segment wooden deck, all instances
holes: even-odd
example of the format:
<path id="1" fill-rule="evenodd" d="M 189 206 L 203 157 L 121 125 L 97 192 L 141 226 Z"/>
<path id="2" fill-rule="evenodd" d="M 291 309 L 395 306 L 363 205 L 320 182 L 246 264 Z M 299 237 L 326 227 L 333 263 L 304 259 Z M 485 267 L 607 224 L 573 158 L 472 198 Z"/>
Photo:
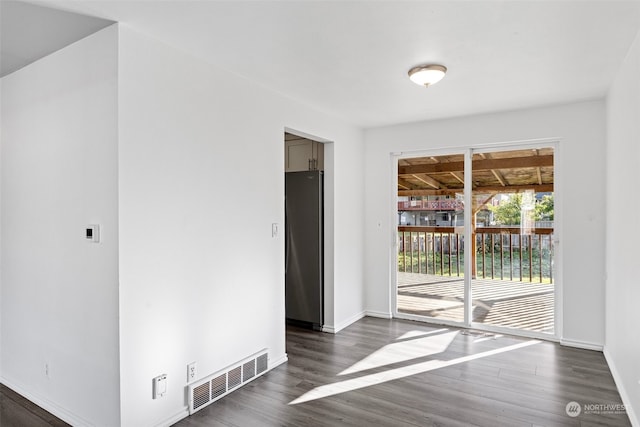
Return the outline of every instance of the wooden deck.
<path id="1" fill-rule="evenodd" d="M 477 279 L 472 282 L 473 311 L 472 321 L 491 325 L 547 333 L 554 333 L 554 285 L 516 281 Z M 464 288 L 463 278 L 422 274 L 398 272 L 398 312 L 460 322 L 464 320 L 463 302 Z"/>

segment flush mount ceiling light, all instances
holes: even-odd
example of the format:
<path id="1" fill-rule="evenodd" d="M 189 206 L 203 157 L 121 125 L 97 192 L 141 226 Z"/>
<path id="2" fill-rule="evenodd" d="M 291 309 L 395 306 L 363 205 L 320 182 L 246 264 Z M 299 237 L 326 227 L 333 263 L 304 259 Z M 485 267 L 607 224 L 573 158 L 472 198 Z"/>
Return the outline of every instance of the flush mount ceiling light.
<path id="1" fill-rule="evenodd" d="M 447 71 L 447 67 L 440 65 L 433 64 L 429 65 L 422 65 L 414 67 L 409 70 L 408 74 L 410 79 L 415 83 L 422 86 L 428 87 L 436 83 L 442 79 Z"/>

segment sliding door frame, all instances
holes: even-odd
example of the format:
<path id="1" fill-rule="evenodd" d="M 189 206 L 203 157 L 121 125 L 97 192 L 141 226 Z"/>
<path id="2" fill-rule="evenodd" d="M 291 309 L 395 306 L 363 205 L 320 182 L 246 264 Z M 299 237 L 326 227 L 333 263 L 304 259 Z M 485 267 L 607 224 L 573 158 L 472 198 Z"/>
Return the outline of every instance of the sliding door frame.
<path id="1" fill-rule="evenodd" d="M 390 286 L 390 311 L 394 318 L 412 320 L 442 325 L 476 329 L 491 332 L 508 334 L 554 341 L 559 341 L 562 336 L 562 251 L 560 245 L 562 233 L 562 179 L 557 166 L 561 163 L 561 138 L 556 138 L 496 143 L 471 146 L 465 146 L 391 153 L 390 158 L 392 177 L 391 188 L 391 223 Z M 398 226 L 396 221 L 398 205 L 397 187 L 398 173 L 398 160 L 429 156 L 464 154 L 464 202 L 465 206 L 464 217 L 464 240 L 471 243 L 472 237 L 471 221 L 472 209 L 472 154 L 533 148 L 551 147 L 554 151 L 554 231 L 553 236 L 554 254 L 553 261 L 554 291 L 554 333 L 546 333 L 489 325 L 472 321 L 471 264 L 471 250 L 464 250 L 464 320 L 460 322 L 398 312 L 397 302 L 398 290 Z"/>
<path id="2" fill-rule="evenodd" d="M 398 210 L 398 161 L 402 159 L 409 159 L 418 157 L 433 156 L 458 155 L 465 154 L 465 240 L 469 242 L 467 235 L 467 216 L 466 212 L 467 200 L 466 187 L 467 163 L 467 155 L 470 155 L 470 146 L 460 146 L 448 148 L 439 148 L 395 153 L 391 153 L 391 161 L 392 175 L 390 191 L 391 191 L 391 229 L 391 241 L 392 241 L 390 257 L 390 293 L 391 311 L 393 318 L 417 321 L 441 325 L 459 327 L 470 328 L 471 324 L 468 318 L 470 311 L 466 306 L 468 300 L 470 308 L 470 294 L 465 282 L 465 313 L 463 322 L 458 322 L 454 321 L 398 312 L 397 302 L 398 288 L 398 249 L 399 245 L 398 236 L 397 214 Z M 464 259 L 465 266 L 464 269 L 465 276 L 470 275 L 470 252 L 465 250 Z"/>

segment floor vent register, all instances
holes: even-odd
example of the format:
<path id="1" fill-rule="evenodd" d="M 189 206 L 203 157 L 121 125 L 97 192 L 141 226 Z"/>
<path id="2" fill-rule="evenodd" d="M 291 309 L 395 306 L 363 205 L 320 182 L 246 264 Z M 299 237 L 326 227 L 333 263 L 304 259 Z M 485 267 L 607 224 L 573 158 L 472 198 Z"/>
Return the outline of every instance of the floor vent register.
<path id="1" fill-rule="evenodd" d="M 212 403 L 235 390 L 266 372 L 268 368 L 268 351 L 264 349 L 220 371 L 188 385 L 189 405 L 189 411 L 190 415 Z"/>

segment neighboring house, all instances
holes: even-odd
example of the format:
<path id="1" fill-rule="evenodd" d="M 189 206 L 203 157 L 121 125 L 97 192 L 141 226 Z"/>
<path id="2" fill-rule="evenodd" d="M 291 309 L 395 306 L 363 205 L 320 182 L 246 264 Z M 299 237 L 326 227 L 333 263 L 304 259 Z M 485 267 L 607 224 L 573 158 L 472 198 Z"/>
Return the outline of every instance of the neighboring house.
<path id="1" fill-rule="evenodd" d="M 404 195 L 404 197 L 398 197 L 398 209 L 399 225 L 441 226 L 460 226 L 464 225 L 464 206 L 462 202 L 456 198 L 442 197 L 438 196 L 434 197 L 428 196 L 410 199 Z"/>

